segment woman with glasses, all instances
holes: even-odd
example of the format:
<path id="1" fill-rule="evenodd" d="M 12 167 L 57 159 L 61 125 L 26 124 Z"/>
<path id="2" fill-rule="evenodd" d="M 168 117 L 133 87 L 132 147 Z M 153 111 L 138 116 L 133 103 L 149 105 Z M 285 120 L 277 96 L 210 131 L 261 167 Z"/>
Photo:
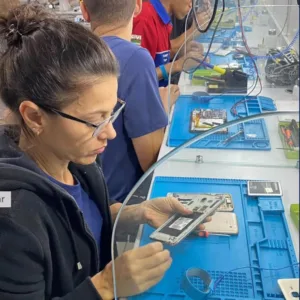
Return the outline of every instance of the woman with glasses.
<path id="1" fill-rule="evenodd" d="M 0 34 L 7 40 L 7 48 L 0 61 L 0 95 L 15 121 L 16 125 L 1 127 L 0 142 L 0 300 L 51 300 L 114 299 L 111 260 L 111 235 L 112 225 L 121 205 L 109 201 L 102 171 L 95 162 L 97 155 L 104 151 L 108 140 L 116 137 L 112 123 L 123 110 L 125 103 L 117 98 L 117 87 L 118 67 L 115 59 L 105 43 L 81 26 L 69 21 L 56 19 L 42 12 L 36 5 L 18 7 L 7 16 L 0 18 Z M 152 243 L 146 246 L 126 252 L 115 259 L 118 293 L 119 298 L 143 292 L 158 282 L 172 263 L 170 256 L 160 243 Z M 161 198 L 125 208 L 120 220 L 120 226 L 147 223 L 155 227 L 159 226 L 175 213 L 191 214 L 174 198 Z"/>

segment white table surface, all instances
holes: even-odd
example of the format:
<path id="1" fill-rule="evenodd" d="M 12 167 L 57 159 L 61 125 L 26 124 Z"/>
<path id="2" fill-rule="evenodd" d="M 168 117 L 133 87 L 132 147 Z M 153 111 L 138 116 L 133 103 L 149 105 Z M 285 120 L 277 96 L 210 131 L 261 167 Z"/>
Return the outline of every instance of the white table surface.
<path id="1" fill-rule="evenodd" d="M 283 194 L 282 198 L 285 210 L 285 213 L 298 261 L 299 261 L 299 234 L 290 216 L 290 204 L 299 203 L 299 170 L 296 166 L 297 161 L 286 159 L 282 150 L 276 149 L 282 147 L 278 132 L 278 116 L 265 119 L 268 128 L 272 149 L 271 151 L 251 151 L 199 149 L 184 149 L 154 171 L 153 181 L 157 176 L 182 177 L 189 177 L 251 180 L 255 179 L 262 180 L 272 180 L 279 181 L 282 186 Z M 299 121 L 299 101 L 292 100 L 292 95 L 287 93 L 285 88 L 272 87 L 263 80 L 263 89 L 261 96 L 271 97 L 275 102 L 278 111 L 296 111 L 292 115 L 282 115 L 281 118 L 295 118 Z M 255 25 L 252 32 L 247 34 L 247 40 L 250 47 L 254 47 L 261 42 L 263 38 L 267 33 L 268 27 L 263 28 Z M 179 83 L 181 94 L 190 95 L 197 91 L 205 90 L 198 86 L 192 86 L 188 74 L 182 74 Z M 159 159 L 168 153 L 173 149 L 166 145 L 169 131 L 168 125 L 159 155 Z M 134 245 L 129 247 L 138 247 L 142 232 L 142 226 L 141 226 Z M 197 154 L 203 156 L 203 163 L 200 164 L 195 162 Z M 212 50 L 219 48 L 218 44 L 214 44 Z M 254 96 L 258 92 L 258 88 L 253 93 Z M 173 117 L 171 111 L 170 119 Z M 148 197 L 151 192 L 151 186 Z"/>
<path id="2" fill-rule="evenodd" d="M 296 166 L 296 160 L 290 160 L 286 159 L 282 150 L 273 149 L 282 146 L 278 133 L 278 120 L 276 116 L 271 118 L 265 118 L 267 125 L 272 147 L 271 151 L 218 150 L 210 149 L 184 149 L 155 170 L 154 174 L 154 178 L 158 176 L 191 177 L 209 178 L 240 179 L 251 180 L 255 179 L 264 180 L 275 180 L 281 183 L 283 191 L 283 201 L 285 209 L 285 213 L 289 227 L 298 260 L 299 260 L 299 233 L 293 223 L 289 213 L 291 204 L 295 203 L 299 203 L 299 170 Z M 273 98 L 276 102 L 278 110 L 286 111 L 287 110 L 299 111 L 299 102 L 288 99 L 282 100 L 282 95 L 285 94 L 284 89 L 264 89 L 261 95 Z M 169 126 L 166 131 L 165 138 L 159 156 L 160 159 L 174 148 L 166 147 Z M 185 90 L 184 94 L 191 94 L 197 89 L 188 84 L 181 78 L 180 85 Z M 203 156 L 203 164 L 196 163 L 196 158 L 197 154 Z M 284 117 L 296 117 L 298 113 L 290 115 L 284 115 Z"/>
<path id="3" fill-rule="evenodd" d="M 187 177 L 237 179 L 254 180 L 252 179 L 267 180 L 275 180 L 281 183 L 283 191 L 283 201 L 285 209 L 285 213 L 289 227 L 298 260 L 299 260 L 299 233 L 293 223 L 289 213 L 291 204 L 295 203 L 299 203 L 299 169 L 296 168 L 297 160 L 289 160 L 285 158 L 283 151 L 275 148 L 282 148 L 281 140 L 278 134 L 278 116 L 265 118 L 271 143 L 272 151 L 266 151 L 226 150 L 202 149 L 184 149 L 155 170 L 153 178 L 160 176 Z M 292 100 L 292 96 L 286 92 L 286 88 L 267 87 L 265 86 L 260 96 L 270 97 L 275 101 L 278 111 L 295 111 L 295 113 L 281 116 L 281 118 L 295 118 L 299 120 L 299 101 Z M 179 83 L 181 94 L 190 95 L 202 89 L 198 86 L 192 86 L 187 74 L 182 74 Z M 169 127 L 167 127 L 163 144 L 160 151 L 159 159 L 171 151 L 173 148 L 167 146 L 167 139 L 169 131 Z M 203 156 L 203 163 L 199 164 L 195 162 L 197 154 Z M 140 233 L 136 241 L 136 247 L 139 243 Z M 253 92 L 254 96 L 257 93 Z M 172 112 L 170 117 L 172 119 Z"/>

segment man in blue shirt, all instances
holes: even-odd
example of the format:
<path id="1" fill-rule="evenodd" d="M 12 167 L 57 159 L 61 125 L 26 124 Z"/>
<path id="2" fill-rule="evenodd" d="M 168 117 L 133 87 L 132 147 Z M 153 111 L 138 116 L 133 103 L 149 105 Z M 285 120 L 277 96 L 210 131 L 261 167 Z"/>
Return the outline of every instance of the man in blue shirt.
<path id="1" fill-rule="evenodd" d="M 122 202 L 143 173 L 155 162 L 164 137 L 164 130 L 168 121 L 166 113 L 167 105 L 167 97 L 161 98 L 154 63 L 148 51 L 131 42 L 133 17 L 138 14 L 142 6 L 142 0 L 82 0 L 81 7 L 84 18 L 91 23 L 91 27 L 95 34 L 102 37 L 110 47 L 120 64 L 120 71 L 118 97 L 127 103 L 121 116 L 115 121 L 114 126 L 118 136 L 108 143 L 108 147 L 101 157 L 103 169 L 107 181 L 111 199 Z M 178 87 L 172 86 L 172 98 L 174 102 L 179 94 Z M 164 89 L 161 94 L 166 94 Z"/>

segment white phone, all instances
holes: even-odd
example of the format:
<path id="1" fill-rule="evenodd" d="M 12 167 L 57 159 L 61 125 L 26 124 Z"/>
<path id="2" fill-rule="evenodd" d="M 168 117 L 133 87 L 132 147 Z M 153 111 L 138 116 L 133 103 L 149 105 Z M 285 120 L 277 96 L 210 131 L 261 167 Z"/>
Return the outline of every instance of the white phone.
<path id="1" fill-rule="evenodd" d="M 151 234 L 150 237 L 151 239 L 161 241 L 173 246 L 177 244 L 189 235 L 200 224 L 209 216 L 215 213 L 219 206 L 225 203 L 227 196 L 226 194 L 195 194 L 190 198 L 181 199 L 181 203 L 192 211 L 194 212 L 190 215 L 184 216 L 179 214 L 175 214 L 162 225 Z"/>
<path id="2" fill-rule="evenodd" d="M 219 212 L 217 211 L 212 217 L 212 221 L 204 224 L 205 226 L 205 231 L 206 231 L 213 234 L 218 234 L 237 235 L 238 233 L 238 223 L 236 214 L 231 212 Z"/>
<path id="3" fill-rule="evenodd" d="M 292 300 L 299 299 L 300 297 L 299 287 L 300 281 L 299 283 L 299 278 L 295 278 L 291 279 L 279 279 L 278 282 L 280 288 L 286 300 Z"/>

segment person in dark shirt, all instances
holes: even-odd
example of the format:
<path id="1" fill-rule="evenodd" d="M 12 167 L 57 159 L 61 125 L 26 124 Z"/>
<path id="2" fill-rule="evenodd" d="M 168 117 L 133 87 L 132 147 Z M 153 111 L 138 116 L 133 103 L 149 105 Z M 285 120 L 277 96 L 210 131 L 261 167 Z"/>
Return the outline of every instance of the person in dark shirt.
<path id="1" fill-rule="evenodd" d="M 183 56 L 176 61 L 171 71 L 171 61 L 185 40 L 185 33 L 171 40 L 171 34 L 173 27 L 171 20 L 172 16 L 173 16 L 182 21 L 187 15 L 192 6 L 192 0 L 150 0 L 143 3 L 142 12 L 134 18 L 133 30 L 133 34 L 137 35 L 141 37 L 141 45 L 149 51 L 155 63 L 157 75 L 160 80 L 160 86 L 167 86 L 169 75 L 180 72 L 183 70 L 185 59 Z M 209 20 L 209 10 L 205 4 L 205 9 L 198 14 L 198 23 L 203 24 Z M 200 59 L 203 59 L 203 47 L 199 46 L 196 50 L 192 48 L 187 55 Z M 196 28 L 194 23 L 187 32 L 187 36 L 191 35 Z M 194 62 L 188 67 L 192 67 L 198 64 Z"/>
<path id="2" fill-rule="evenodd" d="M 118 97 L 126 102 L 125 108 L 115 123 L 115 127 L 117 134 L 116 138 L 108 143 L 106 151 L 101 155 L 101 159 L 104 173 L 108 186 L 110 197 L 115 200 L 122 202 L 143 174 L 156 160 L 163 140 L 165 127 L 168 123 L 166 111 L 168 111 L 167 96 L 161 99 L 154 63 L 147 50 L 131 42 L 131 38 L 133 18 L 139 12 L 141 5 L 140 1 L 132 0 L 116 0 L 112 1 L 100 0 L 82 0 L 81 7 L 84 18 L 91 23 L 92 29 L 96 35 L 101 36 L 115 54 L 120 66 L 120 75 L 118 81 Z M 179 95 L 179 90 L 176 86 L 171 88 L 171 97 L 173 103 Z M 102 11 L 109 12 L 106 14 Z"/>
<path id="3" fill-rule="evenodd" d="M 81 300 L 86 298 L 90 300 L 109 299 L 132 296 L 143 292 L 161 280 L 172 261 L 168 252 L 161 243 L 153 243 L 127 252 L 115 258 L 115 266 L 118 295 L 114 295 L 111 258 L 112 226 L 122 204 L 110 201 L 101 168 L 96 162 L 97 156 L 104 151 L 108 140 L 113 139 L 116 134 L 112 124 L 127 104 L 117 98 L 117 92 L 119 68 L 116 59 L 106 44 L 83 26 L 67 20 L 60 20 L 42 13 L 38 5 L 15 8 L 8 16 L 0 18 L 0 32 L 6 37 L 7 48 L 0 60 L 0 96 L 14 117 L 15 126 L 5 126 L 0 129 L 0 300 Z M 192 214 L 175 198 L 159 198 L 128 206 L 123 209 L 118 225 L 122 228 L 131 224 L 148 224 L 156 228 L 176 213 L 187 215 Z"/>

